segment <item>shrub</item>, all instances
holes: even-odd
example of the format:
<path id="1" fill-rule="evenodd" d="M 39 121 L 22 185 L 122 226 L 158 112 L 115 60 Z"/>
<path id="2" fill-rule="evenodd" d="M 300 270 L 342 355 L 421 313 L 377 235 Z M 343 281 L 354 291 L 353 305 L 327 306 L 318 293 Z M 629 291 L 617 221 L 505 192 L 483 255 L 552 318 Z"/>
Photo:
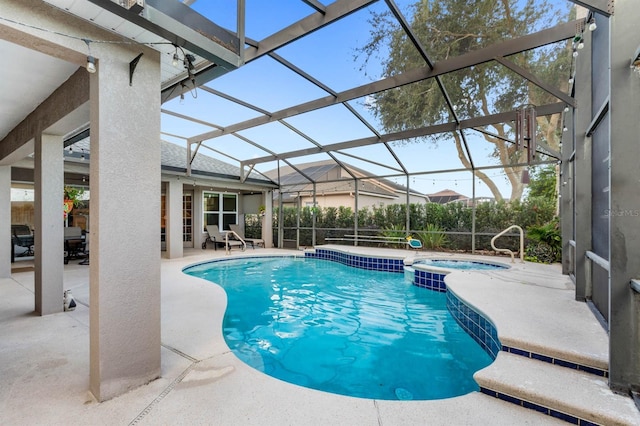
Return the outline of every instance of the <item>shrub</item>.
<path id="1" fill-rule="evenodd" d="M 432 224 L 427 224 L 423 231 L 418 232 L 418 239 L 420 239 L 422 243 L 424 248 L 429 249 L 437 249 L 444 248 L 447 243 L 447 237 L 439 226 Z"/>
<path id="2" fill-rule="evenodd" d="M 545 224 L 538 226 L 532 226 L 527 229 L 527 238 L 532 241 L 531 248 L 531 257 L 537 257 L 539 262 L 550 263 L 561 260 L 562 240 L 558 220 L 555 219 Z M 529 256 L 529 244 L 526 251 Z"/>

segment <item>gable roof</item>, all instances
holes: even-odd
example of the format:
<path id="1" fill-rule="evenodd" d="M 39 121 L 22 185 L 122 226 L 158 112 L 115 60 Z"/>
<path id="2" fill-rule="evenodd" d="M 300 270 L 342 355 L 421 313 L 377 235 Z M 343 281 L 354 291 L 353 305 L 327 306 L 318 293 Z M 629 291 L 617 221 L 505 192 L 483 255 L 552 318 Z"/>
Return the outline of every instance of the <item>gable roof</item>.
<path id="1" fill-rule="evenodd" d="M 351 174 L 361 179 L 359 191 L 386 197 L 397 197 L 399 193 L 406 193 L 407 188 L 388 179 L 377 177 L 371 173 L 347 163 L 339 164 L 332 160 L 323 160 L 295 165 L 295 169 L 290 166 L 280 167 L 280 186 L 288 192 L 313 192 L 314 185 L 304 175 L 316 182 L 316 193 L 346 193 L 355 191 L 354 182 Z M 278 170 L 274 169 L 264 174 L 277 182 L 278 176 Z M 427 195 L 410 189 L 412 195 L 423 197 L 428 200 Z"/>
<path id="2" fill-rule="evenodd" d="M 453 201 L 468 199 L 468 197 L 455 191 L 448 189 L 446 189 L 432 194 L 428 194 L 430 200 L 435 203 L 444 204 Z"/>

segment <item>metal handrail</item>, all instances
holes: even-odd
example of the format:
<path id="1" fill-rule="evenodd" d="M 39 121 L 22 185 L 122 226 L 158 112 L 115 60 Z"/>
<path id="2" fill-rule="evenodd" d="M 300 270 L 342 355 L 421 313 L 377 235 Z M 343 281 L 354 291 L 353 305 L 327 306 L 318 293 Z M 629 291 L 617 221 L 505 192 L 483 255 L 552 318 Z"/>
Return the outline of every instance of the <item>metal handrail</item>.
<path id="1" fill-rule="evenodd" d="M 586 258 L 590 260 L 594 263 L 598 265 L 607 271 L 611 270 L 610 269 L 610 265 L 609 261 L 591 251 L 586 251 L 585 254 Z"/>
<path id="2" fill-rule="evenodd" d="M 516 225 L 512 225 L 493 237 L 491 240 L 491 246 L 495 251 L 500 252 L 505 252 L 511 254 L 511 263 L 515 263 L 514 260 L 514 252 L 509 249 L 504 248 L 500 249 L 495 246 L 494 241 L 508 232 L 513 229 L 517 229 L 520 234 L 520 259 L 523 264 L 524 262 L 524 231 L 520 226 Z"/>

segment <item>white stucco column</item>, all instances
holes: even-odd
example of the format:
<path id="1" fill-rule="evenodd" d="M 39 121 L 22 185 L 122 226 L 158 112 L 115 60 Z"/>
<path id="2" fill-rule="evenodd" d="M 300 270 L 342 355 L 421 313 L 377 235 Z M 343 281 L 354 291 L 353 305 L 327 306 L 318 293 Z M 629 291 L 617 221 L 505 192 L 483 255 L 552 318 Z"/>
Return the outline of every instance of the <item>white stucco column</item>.
<path id="1" fill-rule="evenodd" d="M 265 191 L 263 193 L 265 209 L 265 214 L 262 218 L 262 238 L 265 242 L 265 248 L 273 248 L 273 230 L 272 226 L 273 218 L 273 191 Z"/>
<path id="2" fill-rule="evenodd" d="M 11 166 L 0 166 L 0 218 L 6 218 L 6 220 L 0 220 L 0 278 L 5 278 L 11 276 L 11 250 L 12 246 L 11 229 Z"/>
<path id="3" fill-rule="evenodd" d="M 160 318 L 160 207 L 161 198 L 160 143 L 160 75 L 159 52 L 139 46 L 133 47 L 106 44 L 96 46 L 97 72 L 91 75 L 90 86 L 91 125 L 90 218 L 90 390 L 99 401 L 107 400 L 156 379 L 160 374 L 161 349 Z M 141 51 L 145 53 L 136 66 L 131 86 L 129 79 L 129 64 Z"/>
<path id="4" fill-rule="evenodd" d="M 42 134 L 35 137 L 35 173 L 34 177 L 35 191 L 34 213 L 35 220 L 34 224 L 35 282 L 35 311 L 41 315 L 46 315 L 63 311 L 63 284 L 64 236 L 63 229 L 64 225 L 63 208 L 64 191 L 63 138 L 58 135 Z"/>
<path id="5" fill-rule="evenodd" d="M 166 254 L 168 258 L 178 258 L 183 257 L 183 186 L 181 181 L 175 180 L 171 180 L 166 183 L 166 213 L 167 217 L 166 224 Z"/>

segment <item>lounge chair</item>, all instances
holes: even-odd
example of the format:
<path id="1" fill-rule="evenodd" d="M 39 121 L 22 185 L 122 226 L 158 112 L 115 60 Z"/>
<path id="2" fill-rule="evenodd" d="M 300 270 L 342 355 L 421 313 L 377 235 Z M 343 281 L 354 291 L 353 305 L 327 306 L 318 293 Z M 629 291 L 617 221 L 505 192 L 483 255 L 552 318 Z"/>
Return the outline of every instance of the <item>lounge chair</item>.
<path id="1" fill-rule="evenodd" d="M 230 250 L 233 247 L 240 247 L 243 251 L 246 245 L 243 241 L 229 239 L 227 241 L 224 234 L 221 233 L 216 225 L 207 225 L 206 228 L 208 236 L 202 245 L 202 249 L 206 249 L 207 242 L 211 242 L 216 250 L 218 245 L 224 246 L 226 250 Z M 228 241 L 228 246 L 225 245 Z"/>
<path id="2" fill-rule="evenodd" d="M 233 231 L 236 235 L 247 243 L 251 244 L 252 248 L 256 249 L 255 248 L 255 244 L 260 246 L 265 247 L 265 243 L 263 239 L 255 238 L 246 238 L 239 224 L 230 224 L 229 226 L 231 231 Z"/>

